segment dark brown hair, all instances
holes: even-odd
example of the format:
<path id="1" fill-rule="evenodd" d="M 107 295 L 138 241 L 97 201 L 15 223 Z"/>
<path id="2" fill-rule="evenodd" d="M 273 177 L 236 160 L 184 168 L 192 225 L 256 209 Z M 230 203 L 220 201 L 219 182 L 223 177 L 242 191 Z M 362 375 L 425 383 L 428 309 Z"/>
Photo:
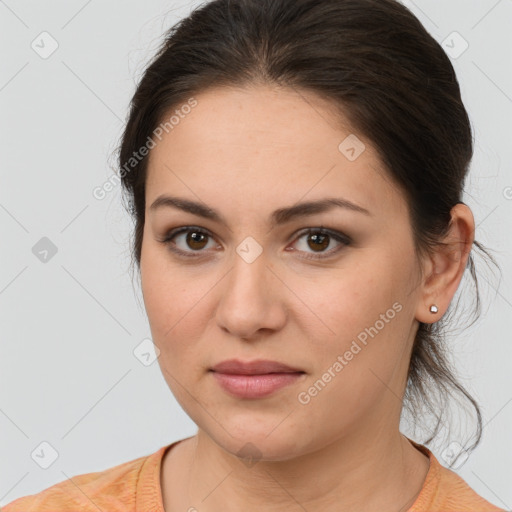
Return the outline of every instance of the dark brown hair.
<path id="1" fill-rule="evenodd" d="M 125 166 L 135 151 L 147 144 L 148 138 L 174 107 L 188 103 L 189 98 L 211 87 L 265 84 L 313 92 L 328 100 L 346 116 L 355 132 L 363 134 L 372 142 L 390 176 L 403 191 L 408 202 L 417 255 L 426 254 L 440 242 L 450 226 L 452 206 L 461 203 L 465 181 L 473 151 L 472 130 L 452 64 L 442 48 L 408 9 L 394 0 L 213 0 L 199 7 L 169 30 L 159 50 L 144 72 L 131 102 L 129 116 L 119 149 L 119 165 L 128 209 L 135 222 L 132 255 L 139 269 L 145 214 L 145 188 L 147 157 L 143 158 L 128 173 Z M 437 421 L 426 444 L 439 433 L 451 390 L 460 393 L 476 411 L 477 426 L 476 441 L 468 450 L 478 446 L 482 432 L 482 420 L 478 404 L 453 375 L 445 353 L 444 325 L 451 315 L 451 308 L 439 322 L 431 324 L 420 323 L 411 355 L 404 406 L 417 418 L 422 412 L 431 413 Z M 480 313 L 480 299 L 473 258 L 471 253 L 467 265 L 476 289 L 476 313 Z M 475 240 L 474 245 L 495 262 L 485 248 Z"/>

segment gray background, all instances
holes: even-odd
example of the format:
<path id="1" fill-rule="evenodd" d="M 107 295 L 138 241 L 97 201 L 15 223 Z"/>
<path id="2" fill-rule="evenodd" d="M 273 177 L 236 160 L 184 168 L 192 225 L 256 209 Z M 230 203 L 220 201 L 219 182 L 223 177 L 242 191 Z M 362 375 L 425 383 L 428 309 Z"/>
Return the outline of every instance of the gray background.
<path id="1" fill-rule="evenodd" d="M 0 506 L 77 474 L 98 471 L 153 452 L 172 441 L 194 434 L 196 428 L 171 395 L 156 363 L 142 358 L 150 333 L 139 287 L 129 274 L 129 238 L 131 223 L 120 202 L 119 186 L 99 201 L 91 193 L 112 175 L 114 161 L 111 157 L 120 136 L 130 97 L 146 62 L 157 48 L 163 32 L 199 2 L 148 0 L 137 2 L 80 0 L 32 2 L 0 0 L 0 33 L 2 53 L 0 73 L 0 121 L 1 159 L 0 216 L 2 255 L 0 270 Z M 511 271 L 512 231 L 512 89 L 511 0 L 418 0 L 406 2 L 428 30 L 451 54 L 475 133 L 475 152 L 465 200 L 473 209 L 477 224 L 476 238 L 494 250 L 503 271 L 501 284 L 482 274 L 483 315 L 478 323 L 451 339 L 450 350 L 461 380 L 482 405 L 485 424 L 483 442 L 456 471 L 482 496 L 501 507 L 512 510 L 512 385 L 510 375 L 512 351 L 508 321 L 512 313 Z M 430 448 L 440 458 L 446 443 Z M 483 273 L 486 265 L 477 257 L 477 269 Z M 59 48 L 47 56 L 56 42 Z"/>

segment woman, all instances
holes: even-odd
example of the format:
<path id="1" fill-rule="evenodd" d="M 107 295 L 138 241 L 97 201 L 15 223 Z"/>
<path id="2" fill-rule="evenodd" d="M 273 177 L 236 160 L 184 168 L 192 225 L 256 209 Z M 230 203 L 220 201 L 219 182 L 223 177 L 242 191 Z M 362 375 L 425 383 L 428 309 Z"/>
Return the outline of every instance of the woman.
<path id="1" fill-rule="evenodd" d="M 443 354 L 441 325 L 467 267 L 473 271 L 474 217 L 461 198 L 472 152 L 471 128 L 452 65 L 442 49 L 405 7 L 393 0 L 213 0 L 173 28 L 136 89 L 119 153 L 120 173 L 135 222 L 133 249 L 160 367 L 173 394 L 198 427 L 197 435 L 166 445 L 155 453 L 97 473 L 81 475 L 9 504 L 4 511 L 94 510 L 181 511 L 281 510 L 334 511 L 503 511 L 484 499 L 453 471 L 444 467 L 429 449 L 401 434 L 399 427 L 403 406 L 426 405 L 439 418 L 442 412 L 433 406 L 435 393 L 451 388 L 462 393 L 476 407 L 480 440 L 481 420 L 478 406 L 451 374 Z"/>

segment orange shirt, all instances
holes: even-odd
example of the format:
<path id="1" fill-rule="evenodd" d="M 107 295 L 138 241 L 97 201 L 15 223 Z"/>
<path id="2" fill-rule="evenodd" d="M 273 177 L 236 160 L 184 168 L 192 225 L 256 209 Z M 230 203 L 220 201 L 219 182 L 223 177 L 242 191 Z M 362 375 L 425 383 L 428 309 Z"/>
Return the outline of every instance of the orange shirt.
<path id="1" fill-rule="evenodd" d="M 181 441 L 177 441 L 169 445 L 164 446 L 151 455 L 140 457 L 102 471 L 78 475 L 54 485 L 36 494 L 18 498 L 2 508 L 0 512 L 96 512 L 100 510 L 104 512 L 164 512 L 160 482 L 160 469 L 163 456 L 166 450 Z M 414 445 L 430 458 L 430 467 L 422 489 L 414 504 L 406 512 L 507 512 L 485 500 L 470 488 L 465 481 L 454 472 L 441 465 L 429 449 L 409 439 Z"/>

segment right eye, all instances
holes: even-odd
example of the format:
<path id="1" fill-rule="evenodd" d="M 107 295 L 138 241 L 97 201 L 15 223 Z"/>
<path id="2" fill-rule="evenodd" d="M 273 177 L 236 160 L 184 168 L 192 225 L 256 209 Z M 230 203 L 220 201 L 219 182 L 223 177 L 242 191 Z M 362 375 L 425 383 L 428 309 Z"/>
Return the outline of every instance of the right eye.
<path id="1" fill-rule="evenodd" d="M 198 257 L 204 252 L 203 249 L 207 246 L 208 238 L 212 238 L 211 234 L 203 229 L 193 226 L 184 226 L 170 231 L 161 242 L 168 246 L 171 251 L 179 256 L 188 257 Z M 181 248 L 177 245 L 181 244 Z"/>

